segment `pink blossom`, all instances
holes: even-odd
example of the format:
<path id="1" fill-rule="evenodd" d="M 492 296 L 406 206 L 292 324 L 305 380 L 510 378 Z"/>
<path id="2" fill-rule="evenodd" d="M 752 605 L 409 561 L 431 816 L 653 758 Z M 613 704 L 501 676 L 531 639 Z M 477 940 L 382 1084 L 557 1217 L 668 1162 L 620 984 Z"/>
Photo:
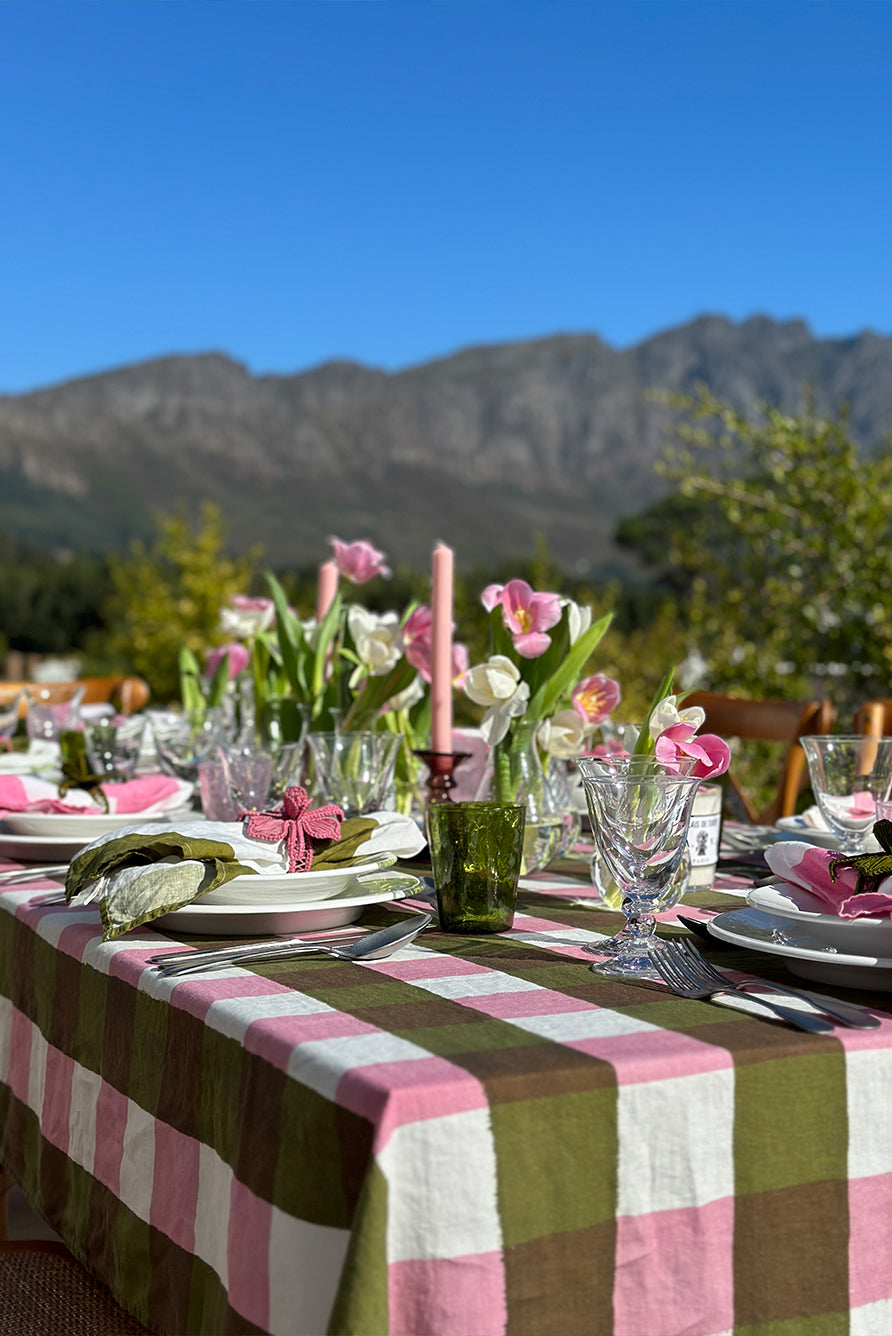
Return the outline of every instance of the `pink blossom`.
<path id="1" fill-rule="evenodd" d="M 458 687 L 462 685 L 466 676 L 470 669 L 470 662 L 468 649 L 463 643 L 455 642 L 452 647 L 452 681 L 454 686 Z"/>
<path id="2" fill-rule="evenodd" d="M 695 727 L 689 724 L 679 723 L 668 728 L 655 740 L 655 758 L 670 771 L 677 770 L 679 761 L 685 757 L 695 758 L 696 764 L 691 773 L 698 778 L 711 779 L 725 773 L 730 763 L 730 750 L 727 744 L 716 735 L 708 734 L 697 736 Z"/>
<path id="3" fill-rule="evenodd" d="M 431 682 L 432 634 L 432 611 L 427 605 L 420 605 L 408 618 L 403 628 L 403 647 L 406 659 L 427 683 Z M 452 647 L 452 680 L 455 685 L 460 685 L 469 668 L 469 657 L 467 649 L 463 644 L 455 642 Z"/>
<path id="4" fill-rule="evenodd" d="M 484 589 L 481 595 L 481 602 L 484 608 L 487 612 L 491 612 L 501 601 L 501 596 L 505 586 L 500 584 L 491 584 Z"/>
<path id="5" fill-rule="evenodd" d="M 610 738 L 594 747 L 592 751 L 585 754 L 603 759 L 630 757 L 629 751 L 625 748 L 620 740 L 616 738 Z"/>
<path id="6" fill-rule="evenodd" d="M 339 539 L 333 537 L 329 540 L 332 544 L 339 573 L 355 584 L 363 584 L 377 576 L 390 577 L 391 571 L 385 563 L 384 554 L 378 550 L 370 543 L 364 540 L 360 540 L 347 544 L 342 543 Z"/>
<path id="7" fill-rule="evenodd" d="M 428 683 L 431 679 L 432 627 L 432 610 L 426 605 L 419 605 L 408 618 L 403 628 L 403 646 L 406 659 Z"/>
<path id="8" fill-rule="evenodd" d="M 514 649 L 523 658 L 536 658 L 545 652 L 551 643 L 551 637 L 545 633 L 561 620 L 562 608 L 560 596 L 552 593 L 536 592 L 524 580 L 514 579 L 500 589 L 497 585 L 488 586 L 483 595 L 484 607 L 489 600 L 492 608 L 501 603 L 504 626 L 511 632 Z"/>
<path id="9" fill-rule="evenodd" d="M 245 646 L 236 642 L 215 648 L 209 652 L 205 672 L 206 676 L 211 678 L 225 655 L 229 654 L 229 676 L 231 680 L 247 668 L 250 661 L 250 653 Z"/>
<path id="10" fill-rule="evenodd" d="M 588 724 L 595 725 L 603 724 L 621 699 L 621 689 L 616 681 L 602 674 L 597 674 L 580 681 L 571 693 L 571 700 L 574 708 Z"/>

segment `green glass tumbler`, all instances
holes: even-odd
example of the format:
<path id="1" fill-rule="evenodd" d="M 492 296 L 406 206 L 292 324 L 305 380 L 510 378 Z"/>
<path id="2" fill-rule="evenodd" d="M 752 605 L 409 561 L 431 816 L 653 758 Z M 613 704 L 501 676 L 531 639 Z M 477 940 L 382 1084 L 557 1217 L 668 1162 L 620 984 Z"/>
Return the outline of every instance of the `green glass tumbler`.
<path id="1" fill-rule="evenodd" d="M 445 931 L 466 934 L 500 932 L 513 925 L 517 886 L 523 852 L 525 809 L 523 805 L 493 802 L 446 802 L 430 804 L 428 815 L 431 855 L 441 929 Z"/>

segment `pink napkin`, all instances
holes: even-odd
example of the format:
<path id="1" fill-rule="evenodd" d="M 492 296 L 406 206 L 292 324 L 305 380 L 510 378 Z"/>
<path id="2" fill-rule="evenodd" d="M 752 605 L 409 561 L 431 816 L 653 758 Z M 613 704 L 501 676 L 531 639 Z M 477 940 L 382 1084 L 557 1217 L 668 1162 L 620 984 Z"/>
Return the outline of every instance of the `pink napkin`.
<path id="1" fill-rule="evenodd" d="M 837 867 L 835 879 L 831 880 L 829 864 L 840 857 L 839 853 L 798 841 L 781 841 L 769 846 L 764 855 L 769 867 L 780 879 L 808 890 L 828 906 L 830 912 L 847 919 L 862 917 L 892 917 L 892 876 L 884 878 L 876 891 L 855 894 L 859 873 L 855 867 Z"/>
<path id="2" fill-rule="evenodd" d="M 101 813 L 105 810 L 84 790 L 70 789 L 64 800 L 59 798 L 56 784 L 30 776 L 0 776 L 0 817 L 10 812 L 83 813 Z M 156 774 L 129 781 L 101 785 L 109 801 L 109 812 L 116 814 L 159 814 L 182 805 L 190 798 L 193 786 L 171 776 Z"/>

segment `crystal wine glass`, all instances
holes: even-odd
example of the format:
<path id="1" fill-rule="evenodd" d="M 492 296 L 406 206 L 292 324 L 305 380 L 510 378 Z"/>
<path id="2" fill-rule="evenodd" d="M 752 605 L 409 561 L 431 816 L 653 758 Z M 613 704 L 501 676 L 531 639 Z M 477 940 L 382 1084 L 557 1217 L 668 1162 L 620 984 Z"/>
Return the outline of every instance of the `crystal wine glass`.
<path id="1" fill-rule="evenodd" d="M 619 950 L 591 970 L 623 979 L 659 978 L 648 956 L 653 945 L 654 913 L 664 906 L 686 849 L 686 839 L 693 803 L 702 779 L 692 773 L 697 762 L 687 757 L 668 770 L 651 755 L 620 758 L 581 758 L 579 763 L 587 798 L 595 841 L 604 865 L 623 892 L 622 910 L 627 924 L 618 938 Z"/>
<path id="2" fill-rule="evenodd" d="M 863 735 L 826 735 L 800 738 L 808 763 L 811 786 L 820 811 L 831 832 L 838 836 L 842 855 L 860 854 L 876 819 L 876 802 L 887 800 L 892 784 L 892 738 L 873 738 Z"/>

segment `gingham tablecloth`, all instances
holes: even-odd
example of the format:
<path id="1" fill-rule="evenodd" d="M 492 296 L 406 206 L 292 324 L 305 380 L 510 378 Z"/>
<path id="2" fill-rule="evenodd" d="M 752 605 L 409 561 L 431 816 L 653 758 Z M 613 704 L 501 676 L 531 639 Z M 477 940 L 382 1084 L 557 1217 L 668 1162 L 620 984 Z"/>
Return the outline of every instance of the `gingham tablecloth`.
<path id="1" fill-rule="evenodd" d="M 396 958 L 364 966 L 317 958 L 164 981 L 144 963 L 168 939 L 147 930 L 102 945 L 95 911 L 29 907 L 34 887 L 0 893 L 0 1158 L 72 1250 L 137 1318 L 167 1334 L 245 1332 L 425 1336 L 824 1336 L 892 1333 L 892 1017 L 877 1031 L 814 1036 L 730 1010 L 595 976 L 579 946 L 618 926 L 618 919 L 575 903 L 578 888 L 547 876 L 523 893 L 514 931 L 504 936 L 461 938 L 430 932 Z"/>

